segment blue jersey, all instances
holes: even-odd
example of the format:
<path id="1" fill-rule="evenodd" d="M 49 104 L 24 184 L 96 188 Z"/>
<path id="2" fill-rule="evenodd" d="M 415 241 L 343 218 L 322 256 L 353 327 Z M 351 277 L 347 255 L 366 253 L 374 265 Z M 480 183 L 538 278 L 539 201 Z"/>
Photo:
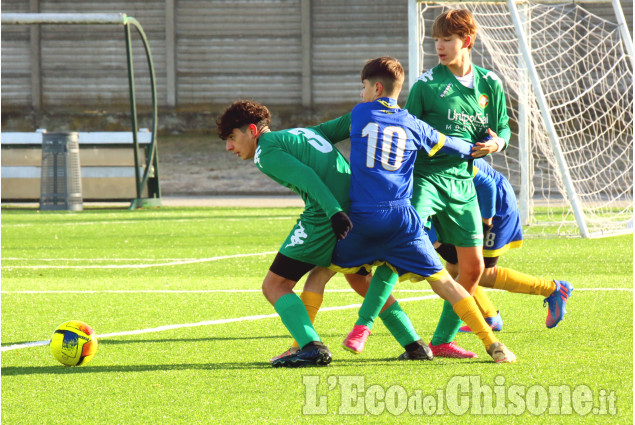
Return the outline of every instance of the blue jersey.
<path id="1" fill-rule="evenodd" d="M 407 199 L 412 196 L 412 174 L 417 151 L 424 150 L 421 154 L 433 156 L 439 151 L 466 159 L 470 158 L 472 144 L 462 140 L 446 136 L 399 107 L 394 99 L 384 97 L 371 102 L 361 103 L 354 107 L 351 117 L 351 153 L 350 158 L 351 174 L 350 198 L 352 207 L 360 207 L 378 205 L 386 205 L 392 202 Z"/>

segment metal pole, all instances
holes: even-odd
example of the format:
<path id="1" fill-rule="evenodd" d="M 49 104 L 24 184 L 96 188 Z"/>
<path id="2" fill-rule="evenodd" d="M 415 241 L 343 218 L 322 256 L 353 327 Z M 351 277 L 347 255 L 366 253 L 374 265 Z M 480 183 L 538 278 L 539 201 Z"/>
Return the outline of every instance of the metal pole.
<path id="1" fill-rule="evenodd" d="M 616 17 L 619 27 L 620 34 L 627 53 L 631 58 L 631 63 L 635 68 L 635 59 L 633 49 L 633 43 L 623 12 L 620 2 L 620 0 L 612 0 L 612 4 Z"/>
<path id="2" fill-rule="evenodd" d="M 412 87 L 420 74 L 419 65 L 420 60 L 419 55 L 419 44 L 422 40 L 419 40 L 419 8 L 417 0 L 408 0 L 408 41 L 409 39 L 408 52 L 409 67 L 408 74 L 408 81 L 409 87 Z"/>
<path id="3" fill-rule="evenodd" d="M 561 148 L 559 139 L 555 130 L 555 127 L 550 115 L 547 101 L 541 86 L 533 60 L 529 52 L 529 48 L 514 0 L 507 0 L 514 24 L 518 35 L 519 43 L 521 49 L 525 60 L 540 109 L 551 143 L 562 177 L 571 206 L 582 236 L 588 238 L 590 235 L 584 219 L 584 217 L 580 202 L 572 182 L 567 163 Z"/>
<path id="4" fill-rule="evenodd" d="M 533 211 L 531 192 L 531 186 L 533 174 L 531 168 L 531 144 L 529 118 L 531 108 L 529 102 L 534 101 L 530 95 L 530 90 L 531 83 L 527 72 L 527 68 L 523 66 L 523 60 L 519 58 L 519 64 L 520 98 L 524 100 L 519 102 L 518 107 L 518 125 L 520 176 L 520 186 L 518 199 L 521 224 L 526 225 L 530 224 L 530 219 Z M 531 12 L 525 4 L 519 12 L 522 19 L 521 23 L 526 29 L 530 27 L 528 15 Z M 519 46 L 519 53 L 523 53 Z M 528 43 L 530 43 L 529 38 L 528 34 Z"/>
<path id="5" fill-rule="evenodd" d="M 129 81 L 130 104 L 131 110 L 132 132 L 134 159 L 135 178 L 136 186 L 136 198 L 133 204 L 141 201 L 141 191 L 139 171 L 138 138 L 138 129 L 136 103 L 134 80 L 133 60 L 132 56 L 131 41 L 130 27 L 126 22 L 124 26 L 126 46 L 128 77 Z"/>
<path id="6" fill-rule="evenodd" d="M 158 106 L 156 84 L 156 77 L 148 40 L 140 25 L 136 19 L 128 16 L 127 24 L 135 26 L 140 35 L 145 49 L 150 78 L 152 102 L 152 126 L 151 141 L 146 160 L 146 166 L 143 177 L 140 184 L 141 189 L 147 183 L 148 191 L 148 195 L 152 197 L 152 200 L 148 200 L 143 203 L 154 206 L 160 206 L 160 199 L 161 197 L 159 179 L 158 156 L 158 150 L 156 141 L 158 110 Z M 151 179 L 149 175 L 151 170 L 153 170 L 154 175 Z M 142 203 L 135 206 L 142 207 Z"/>

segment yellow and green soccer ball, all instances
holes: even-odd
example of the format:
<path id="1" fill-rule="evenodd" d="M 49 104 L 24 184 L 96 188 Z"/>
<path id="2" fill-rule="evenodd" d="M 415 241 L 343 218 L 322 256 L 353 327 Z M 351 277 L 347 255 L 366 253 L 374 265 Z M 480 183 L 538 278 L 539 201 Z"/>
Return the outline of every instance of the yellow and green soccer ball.
<path id="1" fill-rule="evenodd" d="M 94 356 L 97 350 L 98 343 L 94 330 L 88 325 L 80 321 L 72 320 L 64 323 L 57 327 L 53 334 L 50 344 L 50 348 L 53 355 L 59 362 L 67 366 L 79 366 L 88 363 Z"/>

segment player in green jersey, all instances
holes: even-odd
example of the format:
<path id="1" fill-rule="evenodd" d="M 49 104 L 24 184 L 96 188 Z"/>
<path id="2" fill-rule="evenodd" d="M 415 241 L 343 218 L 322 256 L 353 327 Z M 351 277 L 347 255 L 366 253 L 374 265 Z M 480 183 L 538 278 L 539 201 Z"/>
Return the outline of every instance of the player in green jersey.
<path id="1" fill-rule="evenodd" d="M 252 159 L 260 170 L 275 181 L 299 194 L 305 202 L 305 209 L 276 256 L 263 283 L 263 293 L 276 310 L 301 349 L 286 356 L 279 356 L 271 361 L 274 367 L 286 367 L 328 364 L 331 360 L 330 351 L 320 340 L 312 324 L 321 303 L 324 286 L 334 273 L 325 268 L 331 264 L 331 256 L 336 240 L 343 238 L 352 226 L 346 214 L 349 204 L 350 168 L 347 160 L 331 144 L 349 137 L 350 117 L 346 116 L 311 128 L 298 128 L 274 132 L 270 131 L 270 113 L 266 107 L 254 101 L 237 101 L 228 107 L 217 121 L 218 135 L 226 141 L 226 148 L 244 160 Z M 401 345 L 413 349 L 415 345 L 429 351 L 415 332 L 406 314 L 393 297 L 387 301 L 380 317 Z M 346 280 L 361 296 L 368 290 L 369 276 L 349 275 Z M 302 297 L 293 294 L 293 288 L 299 279 L 310 271 Z M 391 279 L 391 272 L 388 268 L 384 274 Z M 380 279 L 382 271 L 376 273 Z"/>
<path id="2" fill-rule="evenodd" d="M 423 74 L 411 88 L 405 107 L 411 113 L 447 135 L 473 141 L 477 151 L 484 155 L 506 149 L 510 136 L 504 91 L 499 78 L 492 72 L 472 64 L 470 56 L 477 32 L 477 25 L 471 13 L 464 9 L 448 11 L 437 17 L 433 25 L 433 34 L 440 63 Z M 483 238 L 482 227 L 476 193 L 472 180 L 472 160 L 467 161 L 445 155 L 430 157 L 419 155 L 415 164 L 413 197 L 412 202 L 424 221 L 431 217 L 441 242 L 457 246 L 459 272 L 456 280 L 473 295 L 484 269 L 482 250 Z M 446 302 L 436 331 L 431 342 L 431 347 L 436 357 L 475 357 L 476 355 L 457 346 L 453 340 L 461 325 L 461 321 L 453 310 L 450 304 Z M 485 142 L 480 142 L 490 135 L 490 139 Z"/>

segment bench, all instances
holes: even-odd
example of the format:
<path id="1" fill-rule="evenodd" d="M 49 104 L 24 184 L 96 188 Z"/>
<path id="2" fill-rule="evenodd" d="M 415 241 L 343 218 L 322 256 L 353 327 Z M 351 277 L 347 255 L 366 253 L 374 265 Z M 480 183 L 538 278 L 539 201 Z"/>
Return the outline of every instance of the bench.
<path id="1" fill-rule="evenodd" d="M 83 201 L 126 201 L 136 197 L 133 141 L 131 132 L 78 132 L 81 172 Z M 39 130 L 35 132 L 1 132 L 1 201 L 38 201 L 40 197 L 40 185 L 42 154 L 42 134 L 46 130 Z M 151 142 L 151 133 L 146 129 L 142 129 L 136 134 L 140 149 L 139 156 L 139 174 L 143 174 L 148 149 Z M 141 195 L 147 197 L 147 185 Z"/>

